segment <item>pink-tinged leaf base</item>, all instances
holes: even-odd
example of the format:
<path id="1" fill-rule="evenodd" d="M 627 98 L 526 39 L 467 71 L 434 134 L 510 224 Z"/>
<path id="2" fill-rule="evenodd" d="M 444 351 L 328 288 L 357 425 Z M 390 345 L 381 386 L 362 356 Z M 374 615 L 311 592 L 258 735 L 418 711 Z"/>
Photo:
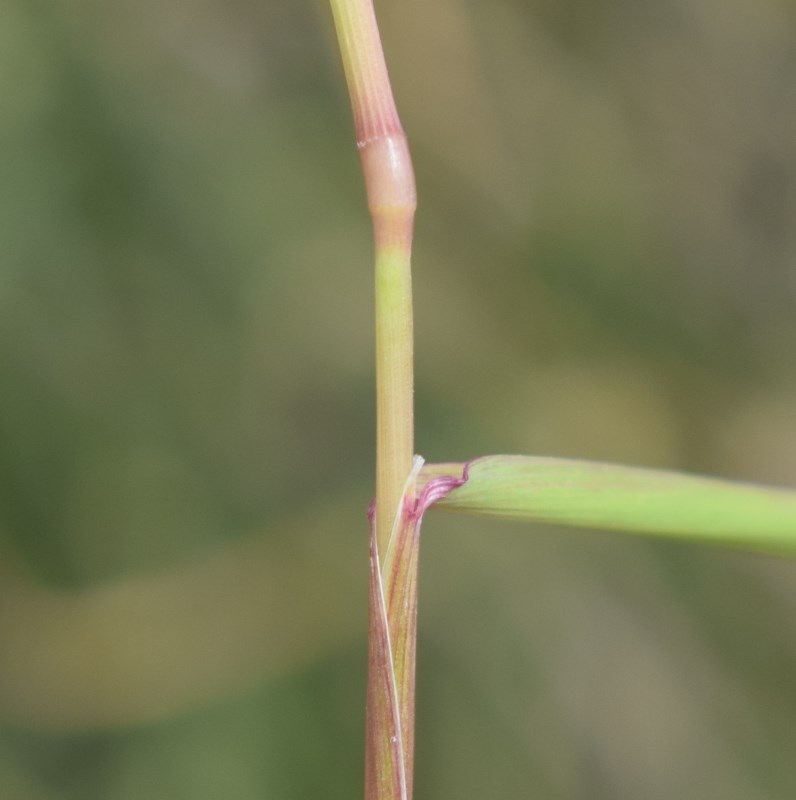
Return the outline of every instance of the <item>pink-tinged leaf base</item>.
<path id="1" fill-rule="evenodd" d="M 366 730 L 365 800 L 411 800 L 413 775 L 415 671 L 419 537 L 423 514 L 429 506 L 466 481 L 466 476 L 439 475 L 426 483 L 419 495 L 415 497 L 415 484 L 424 460 L 416 456 L 413 470 L 407 481 L 397 517 L 394 523 L 383 566 L 379 554 L 374 513 L 371 509 L 369 653 Z"/>
<path id="2" fill-rule="evenodd" d="M 368 678 L 366 724 L 366 759 L 365 792 L 366 800 L 377 800 L 389 798 L 408 800 L 405 753 L 391 639 L 389 631 L 389 615 L 379 565 L 378 547 L 374 530 L 371 536 L 370 553 L 370 607 L 368 661 Z"/>

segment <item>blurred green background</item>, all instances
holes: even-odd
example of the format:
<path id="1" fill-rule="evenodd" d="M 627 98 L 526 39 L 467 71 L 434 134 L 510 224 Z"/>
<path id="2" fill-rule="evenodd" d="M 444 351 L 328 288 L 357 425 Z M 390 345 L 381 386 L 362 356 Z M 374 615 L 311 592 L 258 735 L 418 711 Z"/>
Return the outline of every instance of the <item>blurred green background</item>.
<path id="1" fill-rule="evenodd" d="M 322 1 L 3 0 L 0 17 L 0 797 L 12 800 L 245 800 L 361 797 L 366 610 L 367 504 L 372 491 L 373 411 L 371 238 L 330 12 Z M 787 0 L 383 0 L 378 5 L 397 98 L 415 155 L 420 200 L 415 257 L 418 449 L 428 460 L 456 460 L 496 451 L 612 459 L 796 486 L 796 7 Z M 416 800 L 534 797 L 549 800 L 791 800 L 796 794 L 796 565 L 686 545 L 431 514 L 424 527 L 421 575 Z"/>

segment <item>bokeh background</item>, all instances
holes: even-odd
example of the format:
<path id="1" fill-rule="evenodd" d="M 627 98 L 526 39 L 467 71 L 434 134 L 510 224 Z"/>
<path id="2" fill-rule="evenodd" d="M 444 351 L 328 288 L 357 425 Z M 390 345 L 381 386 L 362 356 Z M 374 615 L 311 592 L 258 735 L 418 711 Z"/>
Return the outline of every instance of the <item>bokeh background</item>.
<path id="1" fill-rule="evenodd" d="M 9 800 L 248 800 L 358 797 L 361 793 L 366 609 L 366 507 L 372 491 L 373 411 L 371 239 L 330 12 L 322 1 L 3 0 L 0 23 L 0 796 Z M 415 260 L 418 450 L 429 460 L 458 460 L 494 451 L 602 458 L 796 486 L 796 6 L 785 0 L 383 0 L 378 5 L 396 93 L 415 156 L 420 199 Z M 416 800 L 535 797 L 550 800 L 791 800 L 796 792 L 796 564 L 681 544 L 431 514 L 423 530 Z"/>

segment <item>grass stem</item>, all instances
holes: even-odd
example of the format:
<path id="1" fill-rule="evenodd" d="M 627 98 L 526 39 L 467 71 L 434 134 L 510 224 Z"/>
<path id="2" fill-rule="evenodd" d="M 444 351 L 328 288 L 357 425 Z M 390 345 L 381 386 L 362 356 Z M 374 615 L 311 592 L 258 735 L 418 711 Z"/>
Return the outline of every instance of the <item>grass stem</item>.
<path id="1" fill-rule="evenodd" d="M 371 0 L 331 0 L 353 110 L 357 143 L 363 167 L 369 209 L 373 222 L 375 246 L 377 430 L 376 528 L 380 554 L 385 555 L 407 476 L 411 470 L 414 447 L 413 418 L 413 337 L 410 263 L 416 196 L 414 176 L 407 141 L 396 110 Z"/>
<path id="2" fill-rule="evenodd" d="M 376 504 L 372 520 L 368 692 L 365 783 L 366 800 L 410 800 L 412 789 L 415 657 L 419 517 L 415 515 L 415 479 L 420 461 L 413 472 L 414 431 L 413 424 L 413 336 L 411 276 L 410 265 L 416 196 L 414 176 L 407 142 L 395 106 L 371 0 L 331 0 L 354 116 L 357 145 L 361 157 L 375 241 L 376 382 L 377 405 Z"/>

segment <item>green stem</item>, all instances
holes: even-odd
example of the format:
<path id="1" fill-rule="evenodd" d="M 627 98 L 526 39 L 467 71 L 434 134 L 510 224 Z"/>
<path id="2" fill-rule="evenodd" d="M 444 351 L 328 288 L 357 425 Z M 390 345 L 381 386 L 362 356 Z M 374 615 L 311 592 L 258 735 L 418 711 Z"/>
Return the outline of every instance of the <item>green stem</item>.
<path id="1" fill-rule="evenodd" d="M 413 471 L 413 335 L 410 261 L 416 200 L 414 176 L 407 141 L 395 108 L 371 0 L 331 0 L 353 111 L 375 241 L 376 373 L 377 412 L 376 507 L 372 521 L 367 729 L 365 763 L 366 800 L 410 800 L 412 788 L 418 532 L 420 519 L 416 513 L 415 480 L 419 464 Z"/>
<path id="2" fill-rule="evenodd" d="M 383 251 L 377 254 L 376 263 L 377 460 L 376 527 L 382 561 L 388 549 L 393 522 L 398 514 L 405 481 L 411 467 L 413 451 L 413 346 L 411 304 L 411 279 L 409 255 L 399 252 Z"/>
<path id="3" fill-rule="evenodd" d="M 407 476 L 411 469 L 414 445 L 413 416 L 413 346 L 410 260 L 416 199 L 414 176 L 407 142 L 395 106 L 371 0 L 331 0 L 354 115 L 357 143 L 363 165 L 369 209 L 373 221 L 376 259 L 377 473 L 376 480 L 376 528 L 380 554 L 385 555 Z"/>

